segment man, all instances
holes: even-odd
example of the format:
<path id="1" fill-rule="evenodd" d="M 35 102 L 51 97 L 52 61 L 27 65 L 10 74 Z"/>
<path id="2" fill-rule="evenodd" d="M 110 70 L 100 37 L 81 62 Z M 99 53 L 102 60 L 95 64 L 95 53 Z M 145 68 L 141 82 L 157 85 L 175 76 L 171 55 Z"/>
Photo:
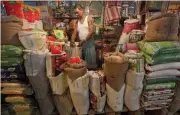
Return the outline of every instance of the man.
<path id="1" fill-rule="evenodd" d="M 96 56 L 95 45 L 93 37 L 94 31 L 93 20 L 91 16 L 85 14 L 84 7 L 80 6 L 82 5 L 77 5 L 75 11 L 76 15 L 80 18 L 79 19 L 75 24 L 74 29 L 71 40 L 71 43 L 74 43 L 75 40 L 77 35 L 78 34 L 80 41 L 79 45 L 82 47 L 82 59 L 86 61 L 88 65 L 88 67 L 96 67 Z"/>

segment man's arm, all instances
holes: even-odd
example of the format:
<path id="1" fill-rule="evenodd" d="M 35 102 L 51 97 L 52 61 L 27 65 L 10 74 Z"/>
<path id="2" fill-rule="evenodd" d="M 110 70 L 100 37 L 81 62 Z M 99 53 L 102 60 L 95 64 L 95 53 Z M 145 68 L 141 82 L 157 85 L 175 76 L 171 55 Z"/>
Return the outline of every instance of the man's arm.
<path id="1" fill-rule="evenodd" d="M 90 15 L 88 18 L 88 28 L 89 32 L 85 40 L 86 40 L 86 41 L 90 39 L 94 33 L 94 30 L 93 19 Z"/>
<path id="2" fill-rule="evenodd" d="M 71 41 L 74 42 L 76 38 L 78 32 L 77 31 L 77 24 L 76 20 L 73 21 L 75 21 L 73 25 L 73 32 L 71 37 Z"/>

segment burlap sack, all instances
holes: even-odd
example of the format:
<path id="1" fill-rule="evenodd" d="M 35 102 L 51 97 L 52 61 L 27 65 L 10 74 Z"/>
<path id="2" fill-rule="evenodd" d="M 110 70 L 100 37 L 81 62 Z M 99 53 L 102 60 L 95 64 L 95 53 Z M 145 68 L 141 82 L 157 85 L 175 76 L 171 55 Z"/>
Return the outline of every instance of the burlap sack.
<path id="1" fill-rule="evenodd" d="M 83 61 L 80 63 L 75 64 L 65 63 L 64 68 L 65 73 L 69 76 L 69 78 L 73 81 L 80 77 L 84 76 L 87 72 L 86 63 Z"/>
<path id="2" fill-rule="evenodd" d="M 124 55 L 118 52 L 113 52 L 115 53 L 107 53 L 104 58 L 105 60 L 104 69 L 104 73 L 106 77 L 106 81 L 108 85 L 112 87 L 112 88 L 118 92 L 121 88 L 125 81 L 123 80 L 125 80 L 126 72 L 128 68 L 128 63 L 125 58 Z"/>
<path id="3" fill-rule="evenodd" d="M 69 91 L 69 90 L 62 95 L 54 95 L 54 99 L 56 107 L 60 115 L 70 115 L 72 111 L 73 107 L 73 105 Z"/>
<path id="4" fill-rule="evenodd" d="M 87 72 L 87 68 L 83 67 L 83 68 L 76 69 L 70 68 L 66 67 L 68 68 L 64 68 L 65 73 L 69 76 L 69 78 L 73 81 L 80 77 L 84 76 Z"/>
<path id="5" fill-rule="evenodd" d="M 178 34 L 179 20 L 177 16 L 175 14 L 171 13 L 164 13 L 166 14 L 161 14 L 155 15 L 149 18 L 147 22 L 148 27 L 146 33 L 144 40 L 145 41 L 152 41 L 150 42 L 157 41 L 176 41 L 178 40 L 178 36 L 177 36 Z"/>
<path id="6" fill-rule="evenodd" d="M 6 45 L 13 45 L 22 46 L 21 42 L 20 41 L 18 36 L 18 32 L 21 31 L 22 27 L 23 26 L 19 23 L 15 22 L 9 22 L 7 23 L 1 23 L 1 44 Z"/>

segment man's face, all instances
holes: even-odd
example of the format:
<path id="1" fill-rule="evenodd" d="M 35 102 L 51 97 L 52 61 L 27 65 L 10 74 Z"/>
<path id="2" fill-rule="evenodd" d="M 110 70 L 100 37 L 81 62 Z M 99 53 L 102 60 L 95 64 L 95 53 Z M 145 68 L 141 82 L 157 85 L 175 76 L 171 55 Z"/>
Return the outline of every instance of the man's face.
<path id="1" fill-rule="evenodd" d="M 75 12 L 78 17 L 82 17 L 83 15 L 83 10 L 82 9 L 76 8 Z"/>

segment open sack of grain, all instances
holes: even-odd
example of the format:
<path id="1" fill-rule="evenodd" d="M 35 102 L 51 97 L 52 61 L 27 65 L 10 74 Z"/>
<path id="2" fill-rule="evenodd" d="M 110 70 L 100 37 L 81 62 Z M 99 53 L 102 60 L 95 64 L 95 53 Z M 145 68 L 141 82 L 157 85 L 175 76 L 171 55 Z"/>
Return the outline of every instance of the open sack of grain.
<path id="1" fill-rule="evenodd" d="M 104 74 L 100 71 L 89 71 L 90 79 L 90 101 L 93 108 L 96 112 L 102 112 L 105 106 L 106 100 L 105 82 L 105 78 Z"/>
<path id="2" fill-rule="evenodd" d="M 107 100 L 108 104 L 114 111 L 118 111 L 122 110 L 123 106 L 123 98 L 125 86 L 125 78 L 128 67 L 128 63 L 123 54 L 122 54 L 118 52 L 111 53 L 112 52 L 105 54 L 104 57 L 105 62 L 104 67 L 104 75 L 106 76 L 106 80 Z M 116 99 L 118 100 L 115 100 Z"/>
<path id="3" fill-rule="evenodd" d="M 178 39 L 178 34 L 179 20 L 177 15 L 173 13 L 159 13 L 157 14 L 156 14 L 152 16 L 148 19 L 146 23 L 147 25 L 147 29 L 146 34 L 144 40 L 145 41 L 157 42 L 158 41 L 178 41 L 179 37 Z"/>
<path id="4" fill-rule="evenodd" d="M 72 100 L 74 106 L 78 114 L 87 114 L 89 109 L 89 75 L 87 71 L 86 64 L 84 61 L 79 62 L 81 63 L 68 63 L 70 62 L 65 63 L 64 68 L 65 74 L 67 74 L 67 80 L 69 87 Z"/>

